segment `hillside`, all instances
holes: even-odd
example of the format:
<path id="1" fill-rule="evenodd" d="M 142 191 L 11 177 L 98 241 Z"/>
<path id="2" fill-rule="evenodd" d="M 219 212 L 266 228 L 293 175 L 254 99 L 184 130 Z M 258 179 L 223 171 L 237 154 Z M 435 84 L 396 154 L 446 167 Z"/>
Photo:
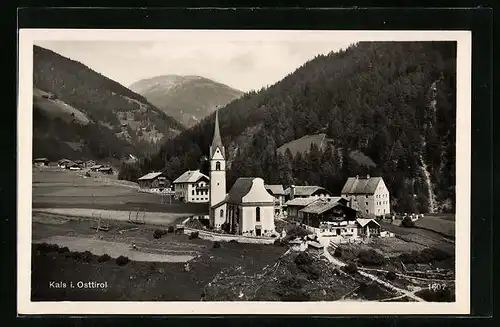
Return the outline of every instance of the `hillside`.
<path id="1" fill-rule="evenodd" d="M 84 65 L 41 47 L 34 46 L 34 109 L 37 117 L 34 121 L 34 152 L 42 156 L 56 159 L 62 153 L 93 158 L 119 158 L 130 154 L 154 153 L 163 142 L 179 134 L 184 128 L 180 123 L 157 108 L 144 98 L 116 82 L 96 72 Z M 67 143 L 72 144 L 68 150 Z"/>
<path id="2" fill-rule="evenodd" d="M 130 90 L 142 95 L 150 102 L 181 123 L 185 126 L 190 127 L 194 125 L 214 111 L 216 107 L 222 107 L 242 95 L 244 93 L 228 86 L 203 77 L 197 76 L 163 75 L 141 80 L 131 85 Z"/>
<path id="3" fill-rule="evenodd" d="M 456 44 L 452 42 L 361 42 L 342 51 L 317 56 L 271 87 L 246 94 L 221 109 L 219 114 L 221 133 L 229 155 L 228 189 L 238 176 L 261 176 L 270 184 L 320 184 L 339 194 L 348 176 L 367 174 L 383 177 L 390 190 L 393 209 L 398 212 L 433 212 L 454 210 L 455 190 Z M 210 115 L 197 125 L 165 143 L 158 154 L 142 161 L 139 167 L 123 167 L 123 177 L 154 169 L 164 169 L 173 179 L 185 170 L 203 166 L 199 159 L 207 153 L 213 131 L 214 115 Z M 323 133 L 334 143 L 321 150 L 314 144 L 306 155 L 300 153 L 294 156 L 288 150 L 282 155 L 276 151 L 282 145 L 305 136 Z M 359 151 L 373 160 L 377 167 L 362 167 L 347 154 Z M 333 147 L 343 148 L 342 152 L 333 151 Z"/>
<path id="4" fill-rule="evenodd" d="M 336 142 L 332 139 L 327 138 L 325 133 L 320 133 L 322 134 L 308 135 L 304 136 L 298 139 L 288 142 L 277 148 L 277 154 L 284 155 L 287 150 L 290 151 L 291 155 L 295 156 L 299 153 L 305 154 L 309 151 L 312 144 L 314 144 L 320 151 L 324 151 L 329 147 L 336 148 L 332 145 Z M 358 165 L 366 167 L 376 167 L 376 164 L 367 156 L 359 150 L 352 150 L 349 154 L 349 158 L 355 161 Z M 337 148 L 340 156 L 341 154 L 342 148 Z"/>

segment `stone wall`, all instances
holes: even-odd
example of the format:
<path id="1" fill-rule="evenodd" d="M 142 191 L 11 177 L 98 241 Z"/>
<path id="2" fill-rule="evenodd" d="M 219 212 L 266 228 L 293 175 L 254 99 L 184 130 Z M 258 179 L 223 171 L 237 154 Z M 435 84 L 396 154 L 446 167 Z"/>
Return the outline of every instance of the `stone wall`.
<path id="1" fill-rule="evenodd" d="M 207 231 L 186 227 L 184 229 L 184 234 L 190 234 L 193 232 L 198 232 L 201 239 L 213 241 L 228 242 L 233 240 L 239 243 L 262 244 L 274 244 L 275 238 L 251 237 L 247 236 L 224 234 L 215 233 Z"/>

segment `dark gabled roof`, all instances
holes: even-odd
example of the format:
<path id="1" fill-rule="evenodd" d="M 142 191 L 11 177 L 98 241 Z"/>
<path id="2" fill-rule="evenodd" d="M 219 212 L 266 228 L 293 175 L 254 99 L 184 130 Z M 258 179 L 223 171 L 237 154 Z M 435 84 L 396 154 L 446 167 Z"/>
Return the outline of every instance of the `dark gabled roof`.
<path id="1" fill-rule="evenodd" d="M 266 190 L 267 190 L 273 195 L 285 195 L 284 190 L 282 185 L 265 185 Z"/>
<path id="2" fill-rule="evenodd" d="M 227 202 L 235 204 L 239 204 L 242 203 L 242 198 L 249 193 L 250 190 L 253 184 L 254 177 L 241 177 L 236 180 L 228 194 L 227 201 Z"/>
<path id="3" fill-rule="evenodd" d="M 307 198 L 295 198 L 286 202 L 285 205 L 290 206 L 300 206 L 304 207 L 307 206 L 312 203 L 321 199 L 319 198 L 314 197 L 311 197 Z"/>
<path id="4" fill-rule="evenodd" d="M 368 177 L 370 178 L 362 177 L 349 177 L 344 186 L 340 194 L 374 194 L 377 187 L 379 183 L 382 179 L 381 177 Z"/>
<path id="5" fill-rule="evenodd" d="M 323 191 L 328 194 L 332 194 L 330 192 L 324 188 L 319 186 L 293 186 L 294 191 L 294 196 L 311 196 L 318 191 Z M 290 195 L 291 193 L 292 187 L 289 187 L 284 191 L 286 195 Z"/>
<path id="6" fill-rule="evenodd" d="M 160 172 L 151 172 L 139 178 L 138 181 L 147 180 L 151 180 L 156 178 L 157 177 L 162 175 L 164 173 Z"/>
<path id="7" fill-rule="evenodd" d="M 300 210 L 302 212 L 310 213 L 315 214 L 321 214 L 325 212 L 338 206 L 345 208 L 349 211 L 355 212 L 356 210 L 349 207 L 343 204 L 340 200 L 344 198 L 337 197 L 339 198 L 333 198 L 329 201 L 328 199 L 319 199 L 319 200 L 312 203 Z"/>

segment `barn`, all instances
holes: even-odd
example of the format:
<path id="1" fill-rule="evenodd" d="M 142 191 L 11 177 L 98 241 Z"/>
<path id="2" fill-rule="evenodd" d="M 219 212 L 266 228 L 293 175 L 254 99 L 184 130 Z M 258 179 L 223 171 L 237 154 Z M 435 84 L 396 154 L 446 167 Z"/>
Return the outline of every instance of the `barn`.
<path id="1" fill-rule="evenodd" d="M 167 178 L 164 173 L 160 172 L 152 172 L 140 177 L 137 181 L 141 190 L 157 191 L 161 191 L 166 188 L 170 187 L 170 182 Z"/>
<path id="2" fill-rule="evenodd" d="M 49 165 L 49 160 L 46 158 L 38 158 L 34 159 L 34 165 L 38 167 L 47 166 Z"/>

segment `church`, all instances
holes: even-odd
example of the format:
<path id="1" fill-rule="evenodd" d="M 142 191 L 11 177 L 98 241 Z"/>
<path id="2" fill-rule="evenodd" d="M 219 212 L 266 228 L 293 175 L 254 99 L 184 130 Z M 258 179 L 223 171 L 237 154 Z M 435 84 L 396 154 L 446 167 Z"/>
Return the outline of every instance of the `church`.
<path id="1" fill-rule="evenodd" d="M 213 140 L 209 150 L 210 172 L 209 170 L 210 184 L 210 226 L 216 230 L 222 230 L 228 233 L 246 236 L 270 236 L 275 233 L 274 214 L 274 197 L 266 191 L 264 180 L 258 177 L 242 177 L 238 178 L 228 193 L 226 193 L 226 162 L 227 156 L 220 135 L 218 117 L 218 112 L 216 110 Z"/>

